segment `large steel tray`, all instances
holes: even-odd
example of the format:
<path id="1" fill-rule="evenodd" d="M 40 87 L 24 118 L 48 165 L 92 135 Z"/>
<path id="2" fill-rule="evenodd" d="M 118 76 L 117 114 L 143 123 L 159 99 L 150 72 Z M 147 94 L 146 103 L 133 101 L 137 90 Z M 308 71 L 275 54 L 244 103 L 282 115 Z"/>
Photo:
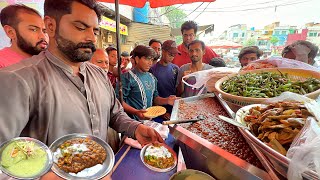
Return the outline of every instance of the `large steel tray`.
<path id="1" fill-rule="evenodd" d="M 284 177 L 287 177 L 287 173 L 289 164 L 290 163 L 290 159 L 285 156 L 282 155 L 268 146 L 262 142 L 251 133 L 250 131 L 239 128 L 240 133 L 241 133 L 248 143 L 251 144 L 266 157 L 269 163 L 272 167 L 275 170 L 281 175 Z M 246 106 L 241 109 L 236 113 L 236 117 L 239 122 L 241 122 L 241 117 L 243 117 L 245 112 L 245 111 L 249 111 L 249 109 L 256 105 L 248 105 L 250 106 Z M 319 179 L 318 175 L 313 171 L 308 171 L 302 174 L 302 175 L 304 179 Z"/>
<path id="2" fill-rule="evenodd" d="M 173 125 L 170 129 L 171 134 L 178 140 L 184 157 L 187 168 L 197 169 L 198 170 L 203 171 L 213 176 L 218 179 L 272 179 L 267 172 L 254 166 L 247 162 L 228 152 L 206 140 L 178 125 Z M 186 102 L 193 101 L 206 98 L 216 98 L 214 94 L 207 94 L 205 95 L 197 96 L 181 99 L 175 102 L 171 116 L 171 120 L 176 120 L 178 117 L 178 110 L 179 104 L 182 100 Z"/>

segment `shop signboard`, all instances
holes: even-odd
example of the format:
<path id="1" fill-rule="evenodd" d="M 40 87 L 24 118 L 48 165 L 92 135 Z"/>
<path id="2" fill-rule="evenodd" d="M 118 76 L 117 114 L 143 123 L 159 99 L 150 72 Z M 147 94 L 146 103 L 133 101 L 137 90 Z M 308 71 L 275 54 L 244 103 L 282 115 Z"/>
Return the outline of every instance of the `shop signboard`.
<path id="1" fill-rule="evenodd" d="M 100 27 L 107 30 L 114 32 L 116 32 L 116 23 L 115 21 L 104 16 L 102 16 L 100 24 Z M 120 24 L 120 34 L 128 36 L 128 27 L 126 25 Z"/>

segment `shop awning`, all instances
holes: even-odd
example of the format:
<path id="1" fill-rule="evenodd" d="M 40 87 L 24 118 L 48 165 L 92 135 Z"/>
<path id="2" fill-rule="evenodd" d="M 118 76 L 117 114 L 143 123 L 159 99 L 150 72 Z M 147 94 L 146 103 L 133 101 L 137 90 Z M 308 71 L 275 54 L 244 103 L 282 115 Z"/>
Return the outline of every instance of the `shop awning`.
<path id="1" fill-rule="evenodd" d="M 169 6 L 177 4 L 184 4 L 198 2 L 213 2 L 216 0 L 119 0 L 119 4 L 127 5 L 140 8 L 144 7 L 147 1 L 148 2 L 150 3 L 150 7 L 152 8 L 156 8 L 160 7 Z M 98 0 L 102 2 L 114 3 L 116 1 L 114 0 Z"/>
<path id="2" fill-rule="evenodd" d="M 102 16 L 100 24 L 100 27 L 107 30 L 114 32 L 116 32 L 116 23 L 115 21 L 104 16 Z M 127 26 L 120 23 L 120 34 L 128 36 L 128 28 Z"/>

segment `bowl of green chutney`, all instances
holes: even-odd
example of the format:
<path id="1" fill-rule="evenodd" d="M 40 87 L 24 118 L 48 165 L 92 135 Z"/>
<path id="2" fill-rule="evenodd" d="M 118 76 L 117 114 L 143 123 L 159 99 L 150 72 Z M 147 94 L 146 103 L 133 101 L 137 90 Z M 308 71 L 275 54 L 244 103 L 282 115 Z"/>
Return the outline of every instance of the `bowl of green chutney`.
<path id="1" fill-rule="evenodd" d="M 47 173 L 50 170 L 53 163 L 52 154 L 48 147 L 43 143 L 38 140 L 28 137 L 18 137 L 7 141 L 0 145 L 0 170 L 7 175 L 17 179 L 35 179 L 40 177 Z"/>

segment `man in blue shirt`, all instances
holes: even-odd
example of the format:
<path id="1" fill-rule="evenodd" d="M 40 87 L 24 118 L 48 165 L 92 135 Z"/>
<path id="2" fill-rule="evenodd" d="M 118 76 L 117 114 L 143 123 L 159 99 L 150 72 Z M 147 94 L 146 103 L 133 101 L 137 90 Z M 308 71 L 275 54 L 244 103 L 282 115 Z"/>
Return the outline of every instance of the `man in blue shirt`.
<path id="1" fill-rule="evenodd" d="M 133 50 L 133 58 L 135 62 L 135 68 L 123 74 L 121 78 L 122 81 L 123 101 L 124 99 L 123 106 L 126 112 L 133 118 L 137 120 L 141 120 L 148 119 L 142 114 L 146 112 L 145 109 L 153 105 L 173 105 L 174 101 L 177 98 L 174 96 L 170 96 L 166 98 L 160 97 L 157 88 L 157 80 L 152 74 L 148 72 L 150 70 L 155 53 L 151 47 L 140 45 Z M 117 85 L 116 91 L 118 96 L 119 86 Z"/>
<path id="2" fill-rule="evenodd" d="M 157 78 L 158 82 L 157 84 L 159 96 L 164 97 L 169 97 L 176 94 L 176 89 L 177 77 L 179 69 L 180 68 L 176 65 L 172 63 L 173 60 L 175 56 L 176 55 L 181 53 L 177 50 L 177 46 L 174 40 L 168 40 L 163 43 L 162 48 L 162 55 L 160 61 L 155 64 L 151 67 L 150 72 Z M 172 110 L 172 106 L 168 105 L 164 107 L 166 107 L 168 113 L 167 113 L 162 117 L 167 120 L 170 119 L 170 114 Z"/>

